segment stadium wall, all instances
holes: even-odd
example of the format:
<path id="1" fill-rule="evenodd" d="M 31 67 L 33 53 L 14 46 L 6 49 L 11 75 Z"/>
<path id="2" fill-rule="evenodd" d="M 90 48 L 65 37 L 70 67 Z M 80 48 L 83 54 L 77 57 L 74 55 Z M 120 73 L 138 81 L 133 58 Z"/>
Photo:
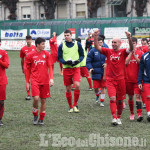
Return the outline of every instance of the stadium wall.
<path id="1" fill-rule="evenodd" d="M 86 19 L 75 19 L 69 20 L 71 19 L 51 20 L 31 20 L 26 21 L 22 20 L 10 21 L 1 21 L 0 23 L 0 27 L 1 31 L 0 34 L 2 41 L 2 48 L 8 50 L 19 50 L 25 43 L 25 38 L 20 36 L 21 38 L 15 37 L 19 35 L 19 31 L 22 31 L 21 32 L 26 29 L 26 34 L 31 34 L 31 30 L 37 30 L 40 32 L 42 31 L 44 34 L 44 30 L 48 35 L 49 33 L 49 36 L 43 37 L 47 39 L 46 45 L 46 49 L 49 49 L 49 45 L 48 40 L 51 36 L 53 32 L 56 32 L 59 36 L 57 37 L 60 44 L 63 39 L 63 34 L 64 30 L 72 28 L 71 29 L 73 32 L 73 38 L 78 37 L 79 37 L 84 41 L 87 36 L 88 32 L 93 32 L 95 28 L 96 29 L 100 29 L 101 33 L 101 34 L 105 34 L 107 43 L 109 43 L 112 37 L 118 34 L 115 33 L 118 33 L 119 35 L 126 30 L 131 31 L 132 35 L 140 39 L 144 37 L 149 38 L 150 36 L 150 17 L 143 17 L 127 18 L 121 17 L 123 18 L 106 18 Z M 13 33 L 12 32 L 13 38 L 8 36 L 4 37 L 6 33 L 7 30 L 7 34 L 10 31 L 14 31 L 17 33 L 13 35 Z M 123 38 L 124 40 L 124 38 L 123 34 L 121 38 Z"/>

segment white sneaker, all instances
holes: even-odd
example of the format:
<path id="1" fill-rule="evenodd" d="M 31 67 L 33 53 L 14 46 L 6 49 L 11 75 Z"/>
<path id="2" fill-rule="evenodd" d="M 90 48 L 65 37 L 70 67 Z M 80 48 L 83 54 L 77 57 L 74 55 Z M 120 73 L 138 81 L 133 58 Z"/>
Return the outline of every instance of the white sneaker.
<path id="1" fill-rule="evenodd" d="M 100 105 L 102 107 L 104 107 L 104 102 L 101 102 Z"/>
<path id="2" fill-rule="evenodd" d="M 120 125 L 122 124 L 121 119 L 118 119 L 117 117 L 117 124 Z"/>
<path id="3" fill-rule="evenodd" d="M 112 121 L 112 125 L 117 125 L 117 119 L 115 117 Z"/>

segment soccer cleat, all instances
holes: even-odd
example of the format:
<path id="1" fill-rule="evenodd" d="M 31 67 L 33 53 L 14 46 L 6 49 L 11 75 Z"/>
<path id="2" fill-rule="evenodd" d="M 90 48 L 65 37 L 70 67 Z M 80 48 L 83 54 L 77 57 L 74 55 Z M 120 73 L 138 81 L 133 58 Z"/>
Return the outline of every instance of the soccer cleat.
<path id="1" fill-rule="evenodd" d="M 119 125 L 117 123 L 117 119 L 115 117 L 112 121 L 112 125 L 117 126 L 115 125 Z"/>
<path id="2" fill-rule="evenodd" d="M 88 91 L 93 91 L 93 89 L 91 88 L 89 88 Z"/>
<path id="3" fill-rule="evenodd" d="M 77 113 L 79 112 L 78 106 L 74 106 L 73 109 L 74 112 Z"/>
<path id="4" fill-rule="evenodd" d="M 137 119 L 138 122 L 141 122 L 143 120 L 143 116 L 139 115 Z"/>
<path id="5" fill-rule="evenodd" d="M 104 107 L 104 102 L 101 102 L 100 105 L 102 107 Z"/>
<path id="6" fill-rule="evenodd" d="M 146 107 L 145 103 L 144 105 L 143 103 L 143 109 L 147 108 Z"/>
<path id="7" fill-rule="evenodd" d="M 68 111 L 68 113 L 72 113 L 73 112 L 73 108 L 70 108 Z"/>
<path id="8" fill-rule="evenodd" d="M 135 115 L 133 114 L 130 115 L 130 120 L 134 120 Z"/>
<path id="9" fill-rule="evenodd" d="M 26 100 L 31 100 L 31 96 L 28 95 L 25 99 Z"/>
<path id="10" fill-rule="evenodd" d="M 37 125 L 38 121 L 38 116 L 34 116 L 33 124 L 36 125 Z"/>
<path id="11" fill-rule="evenodd" d="M 42 120 L 38 120 L 38 124 L 40 125 L 44 125 L 44 121 Z"/>
<path id="12" fill-rule="evenodd" d="M 147 121 L 150 122 L 150 114 L 147 118 Z"/>
<path id="13" fill-rule="evenodd" d="M 3 123 L 1 119 L 0 122 L 0 126 L 3 126 Z"/>
<path id="14" fill-rule="evenodd" d="M 121 119 L 117 118 L 117 123 L 118 125 L 122 125 Z"/>

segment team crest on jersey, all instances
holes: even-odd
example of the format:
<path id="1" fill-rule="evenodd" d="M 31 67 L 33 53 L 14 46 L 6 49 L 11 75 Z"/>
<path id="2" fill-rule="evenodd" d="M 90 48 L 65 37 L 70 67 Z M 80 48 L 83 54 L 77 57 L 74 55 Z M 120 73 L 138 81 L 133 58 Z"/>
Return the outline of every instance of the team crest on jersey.
<path id="1" fill-rule="evenodd" d="M 31 50 L 34 51 L 34 49 Z"/>
<path id="2" fill-rule="evenodd" d="M 0 55 L 0 58 L 2 58 L 2 55 Z"/>
<path id="3" fill-rule="evenodd" d="M 47 56 L 43 55 L 43 59 L 44 58 Z"/>
<path id="4" fill-rule="evenodd" d="M 137 55 L 136 53 L 136 57 L 139 57 L 138 53 Z"/>

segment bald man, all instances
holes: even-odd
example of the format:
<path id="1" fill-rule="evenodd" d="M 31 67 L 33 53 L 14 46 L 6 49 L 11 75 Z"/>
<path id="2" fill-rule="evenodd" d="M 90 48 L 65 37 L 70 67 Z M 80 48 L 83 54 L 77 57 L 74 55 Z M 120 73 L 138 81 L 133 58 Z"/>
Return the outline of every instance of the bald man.
<path id="1" fill-rule="evenodd" d="M 95 48 L 107 57 L 106 79 L 106 84 L 107 90 L 110 100 L 110 108 L 112 115 L 113 118 L 112 123 L 114 125 L 120 125 L 122 124 L 121 120 L 120 120 L 123 108 L 123 101 L 126 97 L 125 74 L 125 60 L 128 54 L 133 50 L 133 46 L 130 32 L 125 32 L 126 35 L 129 41 L 129 48 L 125 49 L 120 49 L 121 43 L 121 39 L 116 37 L 117 38 L 113 38 L 112 43 L 112 49 L 100 47 L 98 43 L 98 40 L 99 30 L 98 30 L 94 32 L 94 42 Z"/>

